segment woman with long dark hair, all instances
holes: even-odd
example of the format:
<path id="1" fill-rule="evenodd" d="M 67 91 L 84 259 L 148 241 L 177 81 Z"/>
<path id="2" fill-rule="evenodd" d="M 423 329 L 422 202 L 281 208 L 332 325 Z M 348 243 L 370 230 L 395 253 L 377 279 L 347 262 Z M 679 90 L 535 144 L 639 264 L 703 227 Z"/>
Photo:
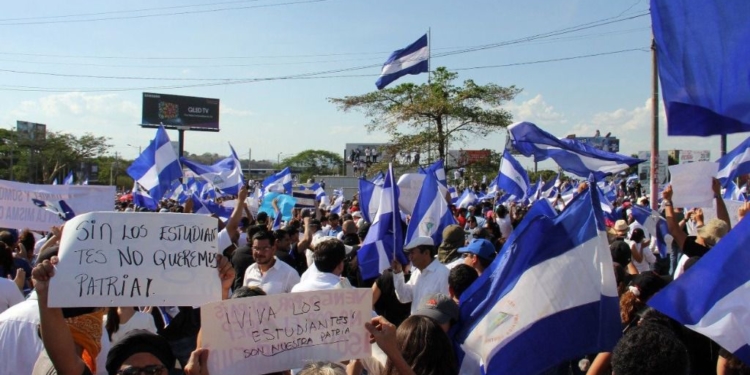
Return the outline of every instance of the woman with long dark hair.
<path id="1" fill-rule="evenodd" d="M 112 345 L 114 344 L 128 332 L 137 329 L 146 330 L 153 333 L 158 332 L 149 308 L 144 312 L 140 311 L 133 307 L 109 307 L 104 318 L 105 327 Z"/>

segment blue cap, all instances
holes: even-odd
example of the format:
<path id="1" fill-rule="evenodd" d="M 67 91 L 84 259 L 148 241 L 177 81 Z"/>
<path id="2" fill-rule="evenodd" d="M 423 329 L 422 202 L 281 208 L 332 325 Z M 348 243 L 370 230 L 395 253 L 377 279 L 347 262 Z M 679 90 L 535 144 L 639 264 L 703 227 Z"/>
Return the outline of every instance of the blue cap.
<path id="1" fill-rule="evenodd" d="M 493 244 L 489 241 L 485 239 L 473 239 L 468 246 L 457 249 L 459 253 L 472 253 L 480 257 L 485 259 L 490 260 L 494 259 L 495 255 L 495 248 Z"/>

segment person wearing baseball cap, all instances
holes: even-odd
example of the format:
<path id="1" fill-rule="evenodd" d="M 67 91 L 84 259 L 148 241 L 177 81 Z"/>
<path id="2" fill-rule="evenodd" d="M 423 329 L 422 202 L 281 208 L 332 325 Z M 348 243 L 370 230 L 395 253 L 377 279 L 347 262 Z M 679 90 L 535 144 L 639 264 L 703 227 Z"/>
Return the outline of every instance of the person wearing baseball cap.
<path id="1" fill-rule="evenodd" d="M 454 324 L 458 321 L 460 314 L 459 306 L 452 298 L 447 295 L 440 293 L 436 293 L 425 296 L 421 301 L 417 310 L 411 315 L 416 315 L 425 316 L 431 318 L 437 322 L 443 330 L 447 333 L 453 324 Z"/>
<path id="2" fill-rule="evenodd" d="M 458 249 L 459 253 L 463 254 L 464 264 L 468 265 L 474 268 L 480 276 L 486 268 L 488 268 L 496 256 L 494 245 L 488 240 L 480 238 L 476 238 L 469 243 L 469 245 Z"/>
<path id="3" fill-rule="evenodd" d="M 410 279 L 406 282 L 402 270 L 402 266 L 395 258 L 392 263 L 394 288 L 398 299 L 402 304 L 414 301 L 421 301 L 424 296 L 436 293 L 449 294 L 448 283 L 449 269 L 436 258 L 437 249 L 432 238 L 425 236 L 414 237 L 414 238 L 404 246 L 404 251 L 407 255 L 413 267 Z M 416 303 L 412 303 L 411 311 L 412 315 L 418 307 Z"/>

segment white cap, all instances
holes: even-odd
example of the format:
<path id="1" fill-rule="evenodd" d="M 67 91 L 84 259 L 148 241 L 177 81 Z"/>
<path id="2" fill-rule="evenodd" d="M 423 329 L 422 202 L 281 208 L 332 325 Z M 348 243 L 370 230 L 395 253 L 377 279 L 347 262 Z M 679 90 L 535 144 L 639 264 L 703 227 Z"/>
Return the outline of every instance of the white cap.
<path id="1" fill-rule="evenodd" d="M 362 213 L 360 211 L 356 211 L 352 213 L 352 217 L 356 218 L 357 217 L 361 218 L 362 217 Z"/>
<path id="2" fill-rule="evenodd" d="M 423 236 L 420 236 L 413 238 L 409 243 L 404 246 L 404 250 L 408 250 L 421 246 L 435 246 L 434 243 L 433 239 L 431 237 Z"/>

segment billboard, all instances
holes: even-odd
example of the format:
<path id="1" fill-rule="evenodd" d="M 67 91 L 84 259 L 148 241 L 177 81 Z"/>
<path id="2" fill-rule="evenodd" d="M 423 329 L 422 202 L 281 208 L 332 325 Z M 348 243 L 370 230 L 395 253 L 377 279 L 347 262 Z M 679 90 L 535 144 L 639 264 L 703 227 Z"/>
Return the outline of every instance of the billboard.
<path id="1" fill-rule="evenodd" d="M 31 140 L 33 141 L 38 140 L 46 140 L 46 124 L 33 123 L 24 121 L 17 121 L 17 131 L 20 139 Z"/>
<path id="2" fill-rule="evenodd" d="M 478 150 L 467 150 L 461 149 L 459 150 L 449 150 L 447 158 L 447 165 L 463 167 L 478 163 L 485 163 L 490 159 L 491 155 L 491 150 L 486 149 Z"/>
<path id="3" fill-rule="evenodd" d="M 651 151 L 642 151 L 638 153 L 638 158 L 646 160 L 647 161 L 638 165 L 638 176 L 644 192 L 648 193 L 650 189 L 650 163 Z M 658 174 L 658 183 L 660 187 L 668 183 L 668 161 L 669 159 L 667 151 L 659 151 L 657 172 Z"/>
<path id="4" fill-rule="evenodd" d="M 710 158 L 710 151 L 706 150 L 697 151 L 689 150 L 679 150 L 679 164 L 683 164 L 695 162 L 711 161 Z"/>
<path id="5" fill-rule="evenodd" d="M 573 136 L 575 137 L 570 138 L 598 149 L 604 151 L 615 153 L 619 153 L 620 140 L 615 137 L 595 137 L 577 137 Z"/>
<path id="6" fill-rule="evenodd" d="M 164 128 L 219 132 L 219 99 L 214 99 L 150 93 L 143 93 L 142 119 L 141 126 L 146 127 L 157 127 L 162 123 Z"/>

